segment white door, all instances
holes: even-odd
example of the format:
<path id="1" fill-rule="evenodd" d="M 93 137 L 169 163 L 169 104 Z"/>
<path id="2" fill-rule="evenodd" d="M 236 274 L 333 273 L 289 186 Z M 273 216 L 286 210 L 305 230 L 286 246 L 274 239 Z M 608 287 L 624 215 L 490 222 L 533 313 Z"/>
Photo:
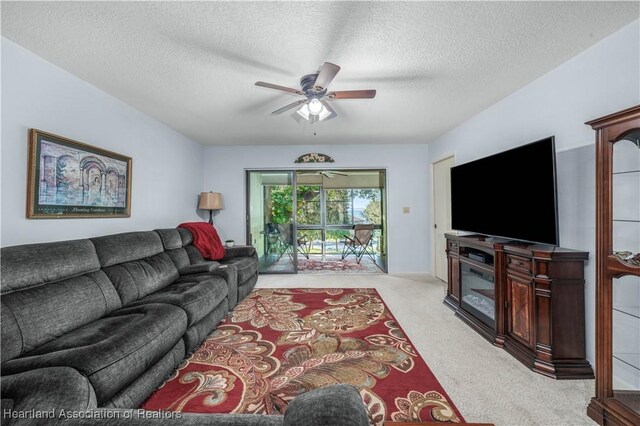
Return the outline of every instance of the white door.
<path id="1" fill-rule="evenodd" d="M 446 241 L 444 235 L 447 232 L 451 230 L 451 198 L 450 171 L 451 167 L 455 165 L 455 161 L 454 157 L 450 157 L 433 164 L 433 184 L 434 222 L 434 253 L 435 275 L 438 278 L 446 282 L 448 280 L 447 275 Z"/>

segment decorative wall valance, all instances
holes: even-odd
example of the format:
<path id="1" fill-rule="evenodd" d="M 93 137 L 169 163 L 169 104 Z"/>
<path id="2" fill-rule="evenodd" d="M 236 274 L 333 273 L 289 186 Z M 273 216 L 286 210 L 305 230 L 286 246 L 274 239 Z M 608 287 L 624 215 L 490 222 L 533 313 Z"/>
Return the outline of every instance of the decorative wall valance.
<path id="1" fill-rule="evenodd" d="M 297 158 L 294 162 L 295 163 L 333 163 L 335 162 L 333 158 L 325 154 L 319 153 L 309 153 L 301 156 Z"/>

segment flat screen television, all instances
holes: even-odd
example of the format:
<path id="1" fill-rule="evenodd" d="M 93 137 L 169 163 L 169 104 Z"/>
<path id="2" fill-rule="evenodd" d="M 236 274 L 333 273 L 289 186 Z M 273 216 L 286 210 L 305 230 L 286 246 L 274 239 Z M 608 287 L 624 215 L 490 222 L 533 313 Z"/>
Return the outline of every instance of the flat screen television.
<path id="1" fill-rule="evenodd" d="M 452 229 L 524 241 L 558 245 L 557 193 L 554 136 L 544 139 L 457 166 L 451 167 L 451 199 Z"/>

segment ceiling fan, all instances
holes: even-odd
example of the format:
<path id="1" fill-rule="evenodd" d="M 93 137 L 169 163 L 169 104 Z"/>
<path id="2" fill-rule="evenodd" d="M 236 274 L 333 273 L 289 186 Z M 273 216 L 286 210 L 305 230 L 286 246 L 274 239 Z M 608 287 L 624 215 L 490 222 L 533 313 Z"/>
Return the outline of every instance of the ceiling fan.
<path id="1" fill-rule="evenodd" d="M 341 172 L 328 170 L 321 170 L 317 171 L 298 171 L 297 173 L 301 175 L 320 175 L 329 179 L 333 179 L 336 175 L 341 176 L 350 176 L 348 175 L 350 174 Z"/>
<path id="2" fill-rule="evenodd" d="M 339 91 L 328 92 L 328 86 L 340 69 L 339 66 L 325 61 L 318 73 L 309 74 L 304 76 L 300 79 L 300 83 L 301 89 L 296 89 L 259 81 L 254 85 L 264 87 L 304 96 L 305 98 L 292 103 L 272 112 L 272 114 L 279 114 L 301 105 L 303 106 L 296 112 L 301 116 L 307 120 L 316 121 L 320 121 L 332 116 L 337 115 L 327 102 L 327 100 L 352 99 L 369 99 L 374 98 L 376 94 L 376 90 L 361 90 Z"/>

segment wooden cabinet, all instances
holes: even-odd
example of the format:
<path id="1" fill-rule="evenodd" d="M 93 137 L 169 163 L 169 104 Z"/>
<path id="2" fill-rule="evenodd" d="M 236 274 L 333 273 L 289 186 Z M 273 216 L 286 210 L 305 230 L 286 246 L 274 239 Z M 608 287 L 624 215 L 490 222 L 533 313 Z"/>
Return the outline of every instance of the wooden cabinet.
<path id="1" fill-rule="evenodd" d="M 534 291 L 532 280 L 525 279 L 515 276 L 508 275 L 506 280 L 507 288 L 507 304 L 508 320 L 507 335 L 517 340 L 531 350 L 535 350 L 534 341 L 535 343 L 534 332 Z"/>
<path id="2" fill-rule="evenodd" d="M 547 376 L 562 379 L 593 378 L 593 371 L 585 356 L 584 264 L 589 253 L 559 247 L 471 235 L 446 234 L 449 271 L 449 282 L 445 303 L 453 309 L 460 318 L 495 345 L 503 348 L 534 371 Z"/>
<path id="3" fill-rule="evenodd" d="M 586 123 L 596 131 L 596 391 L 587 411 L 588 415 L 602 425 L 640 425 L 640 105 Z"/>

